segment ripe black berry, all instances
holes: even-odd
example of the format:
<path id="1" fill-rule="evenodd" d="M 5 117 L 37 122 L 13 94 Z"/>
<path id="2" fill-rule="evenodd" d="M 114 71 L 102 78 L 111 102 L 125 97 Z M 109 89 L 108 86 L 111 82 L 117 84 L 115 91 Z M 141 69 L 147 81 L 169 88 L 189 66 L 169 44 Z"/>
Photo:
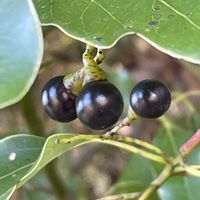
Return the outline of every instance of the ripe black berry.
<path id="1" fill-rule="evenodd" d="M 171 101 L 171 96 L 169 91 L 167 87 L 161 82 L 157 80 L 143 80 L 136 85 L 131 92 L 130 99 L 130 103 L 131 107 L 135 113 L 139 116 L 146 118 L 155 118 L 159 117 L 165 113 L 168 109 L 170 105 Z"/>
<path id="2" fill-rule="evenodd" d="M 112 125 L 117 121 L 123 110 L 124 102 L 123 104 L 123 99 L 118 89 L 112 84 L 107 81 L 93 81 L 86 84 L 77 98 L 76 105 L 76 110 L 78 118 L 86 125 L 93 129 L 98 130 L 104 129 Z"/>
<path id="3" fill-rule="evenodd" d="M 64 76 L 56 76 L 48 81 L 44 87 L 42 91 L 42 104 L 44 109 L 51 118 L 57 121 L 62 122 L 68 122 L 73 120 L 77 117 L 75 108 L 76 96 L 69 90 L 71 89 L 66 89 L 63 83 L 63 80 Z"/>

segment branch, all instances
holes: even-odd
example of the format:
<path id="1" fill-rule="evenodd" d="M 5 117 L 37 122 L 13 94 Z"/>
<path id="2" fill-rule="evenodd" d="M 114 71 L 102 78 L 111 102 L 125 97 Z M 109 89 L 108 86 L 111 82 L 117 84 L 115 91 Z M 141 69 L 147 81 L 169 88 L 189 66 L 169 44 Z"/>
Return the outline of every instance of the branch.
<path id="1" fill-rule="evenodd" d="M 139 200 L 147 200 L 149 196 L 159 188 L 167 179 L 171 176 L 173 167 L 171 164 L 167 164 L 161 173 L 157 178 L 153 180 L 149 187 L 142 193 L 138 199 Z"/>
<path id="2" fill-rule="evenodd" d="M 97 135 L 76 135 L 76 136 L 69 138 L 62 138 L 57 140 L 56 143 L 59 144 L 64 144 L 73 142 L 79 140 L 84 139 L 90 141 L 97 142 L 101 142 L 101 143 L 113 145 L 139 155 L 147 158 L 154 161 L 161 163 L 166 164 L 171 162 L 171 158 L 166 156 L 164 153 L 161 155 L 155 154 L 142 149 L 138 147 L 132 146 L 123 142 L 127 141 L 137 144 L 137 143 L 144 144 L 146 143 L 144 142 L 142 142 L 140 143 L 140 140 L 128 137 L 116 136 Z M 152 148 L 153 147 L 149 144 L 144 147 L 150 148 L 148 147 Z"/>
<path id="3" fill-rule="evenodd" d="M 198 130 L 197 130 L 195 134 L 188 140 L 187 140 L 185 144 L 182 145 L 179 151 L 181 156 L 184 157 L 185 157 L 199 144 L 200 140 L 200 129 Z"/>

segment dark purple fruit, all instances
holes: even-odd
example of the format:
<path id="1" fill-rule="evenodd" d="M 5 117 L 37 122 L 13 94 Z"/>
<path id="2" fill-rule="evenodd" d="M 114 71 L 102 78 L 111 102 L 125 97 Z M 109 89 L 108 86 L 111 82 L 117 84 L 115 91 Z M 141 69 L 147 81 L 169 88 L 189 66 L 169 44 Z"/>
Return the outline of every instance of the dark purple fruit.
<path id="1" fill-rule="evenodd" d="M 86 84 L 77 98 L 76 103 L 76 109 L 77 115 L 81 122 L 88 126 L 89 127 L 96 130 L 99 130 L 107 128 L 117 122 L 117 121 L 121 114 L 123 110 L 124 102 L 123 104 L 123 99 L 118 89 L 112 84 L 105 80 L 106 81 L 93 81 Z"/>
<path id="2" fill-rule="evenodd" d="M 136 85 L 131 92 L 130 99 L 130 103 L 131 107 L 136 114 L 144 118 L 155 118 L 159 117 L 165 113 L 168 109 L 170 105 L 171 101 L 171 96 L 168 88 L 161 82 L 157 80 L 147 80 L 149 79 L 141 81 L 137 84 Z"/>
<path id="3" fill-rule="evenodd" d="M 56 76 L 48 81 L 44 87 L 42 91 L 42 104 L 44 109 L 49 116 L 53 119 L 60 122 L 68 122 L 73 120 L 77 118 L 76 111 L 75 107 L 76 97 L 70 90 L 71 89 L 66 89 L 63 83 L 63 80 L 64 76 Z"/>

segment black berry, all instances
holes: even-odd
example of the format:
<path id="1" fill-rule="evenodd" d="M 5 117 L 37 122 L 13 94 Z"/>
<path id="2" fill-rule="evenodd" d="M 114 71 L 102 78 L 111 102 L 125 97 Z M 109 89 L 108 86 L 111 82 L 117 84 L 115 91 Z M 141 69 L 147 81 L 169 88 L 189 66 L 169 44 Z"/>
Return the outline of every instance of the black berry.
<path id="1" fill-rule="evenodd" d="M 49 116 L 53 119 L 60 122 L 68 122 L 73 120 L 77 117 L 75 108 L 76 96 L 69 90 L 71 89 L 66 89 L 63 83 L 63 80 L 64 76 L 56 76 L 48 81 L 44 87 L 42 91 L 42 104 L 44 109 Z"/>
<path id="2" fill-rule="evenodd" d="M 136 85 L 131 92 L 130 99 L 130 103 L 131 107 L 136 114 L 144 118 L 155 118 L 159 117 L 165 113 L 168 109 L 170 105 L 171 101 L 171 96 L 168 88 L 161 82 L 157 80 L 144 80 L 136 84 Z"/>
<path id="3" fill-rule="evenodd" d="M 106 128 L 112 125 L 117 121 L 121 114 L 123 110 L 124 102 L 123 104 L 123 99 L 118 89 L 112 84 L 105 80 L 106 81 L 93 81 L 86 84 L 77 98 L 76 105 L 76 110 L 78 118 L 86 125 L 91 128 L 97 130 L 105 129 Z"/>

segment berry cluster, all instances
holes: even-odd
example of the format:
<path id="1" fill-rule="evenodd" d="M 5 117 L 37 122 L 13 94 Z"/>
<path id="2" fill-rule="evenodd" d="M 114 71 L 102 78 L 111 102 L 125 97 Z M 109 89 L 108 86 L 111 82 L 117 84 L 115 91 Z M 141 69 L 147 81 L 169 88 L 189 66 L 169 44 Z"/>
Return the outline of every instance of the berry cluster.
<path id="1" fill-rule="evenodd" d="M 110 83 L 107 80 L 93 81 L 86 83 L 78 96 L 75 96 L 69 88 L 65 88 L 62 76 L 58 76 L 48 81 L 44 87 L 42 93 L 42 104 L 44 109 L 51 118 L 60 122 L 68 122 L 73 120 L 78 117 L 83 123 L 93 129 L 97 130 L 104 129 L 116 123 L 123 110 L 123 105 L 124 105 L 122 97 L 118 89 L 114 85 Z"/>
<path id="2" fill-rule="evenodd" d="M 42 91 L 42 104 L 44 109 L 51 118 L 60 122 L 70 122 L 78 117 L 82 123 L 91 128 L 97 130 L 108 128 L 117 122 L 123 111 L 124 104 L 122 96 L 117 88 L 106 79 L 103 71 L 98 66 L 102 59 L 91 60 L 91 53 L 88 49 L 83 56 L 83 60 L 85 65 L 84 77 L 76 73 L 73 77 L 59 76 L 53 78 L 47 82 Z M 157 80 L 147 80 L 140 81 L 132 90 L 130 96 L 130 108 L 134 115 L 145 118 L 157 118 L 164 114 L 169 108 L 171 101 L 171 96 L 167 87 L 161 82 Z"/>

